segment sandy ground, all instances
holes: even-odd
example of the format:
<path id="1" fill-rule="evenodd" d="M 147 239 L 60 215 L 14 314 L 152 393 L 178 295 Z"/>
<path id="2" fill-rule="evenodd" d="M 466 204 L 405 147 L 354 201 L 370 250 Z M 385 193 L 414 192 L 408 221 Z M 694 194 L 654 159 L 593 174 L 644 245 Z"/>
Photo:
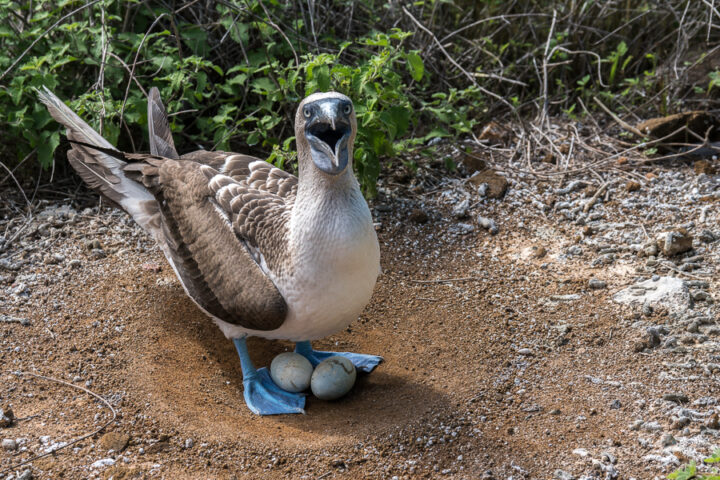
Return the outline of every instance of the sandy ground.
<path id="1" fill-rule="evenodd" d="M 582 206 L 593 196 L 592 183 L 567 194 L 556 193 L 564 183 L 540 184 L 514 178 L 504 199 L 488 200 L 460 178 L 450 178 L 423 193 L 413 184 L 387 185 L 372 205 L 381 244 L 383 272 L 370 305 L 349 329 L 314 344 L 316 348 L 381 354 L 386 360 L 373 374 L 362 376 L 348 396 L 333 403 L 309 397 L 305 416 L 254 417 L 243 404 L 241 368 L 233 345 L 189 300 L 156 246 L 121 212 L 106 208 L 41 206 L 23 234 L 14 235 L 26 222 L 8 209 L 0 225 L 4 246 L 0 254 L 0 408 L 11 408 L 17 420 L 0 431 L 4 443 L 0 453 L 0 479 L 16 479 L 29 469 L 33 478 L 219 478 L 386 479 L 439 478 L 480 479 L 661 478 L 691 459 L 701 460 L 719 445 L 720 341 L 715 304 L 718 243 L 700 232 L 718 232 L 717 179 L 681 166 L 658 168 L 638 191 L 628 192 L 624 180 L 584 213 Z M 687 296 L 669 304 L 625 306 L 611 301 L 616 292 L 655 275 L 682 278 Z M 672 258 L 643 253 L 637 245 L 652 243 L 657 233 L 689 223 L 695 249 Z M 31 372 L 82 387 L 104 397 L 118 414 L 102 432 L 27 465 L 15 465 L 93 431 L 113 417 L 108 407 L 79 388 L 19 372 Z M 252 339 L 248 344 L 257 366 L 265 365 L 293 344 Z M 500 228 L 496 236 L 482 228 L 478 215 L 492 218 Z M 694 257 L 699 266 L 685 269 L 684 259 Z M 470 198 L 466 216 L 458 205 Z"/>

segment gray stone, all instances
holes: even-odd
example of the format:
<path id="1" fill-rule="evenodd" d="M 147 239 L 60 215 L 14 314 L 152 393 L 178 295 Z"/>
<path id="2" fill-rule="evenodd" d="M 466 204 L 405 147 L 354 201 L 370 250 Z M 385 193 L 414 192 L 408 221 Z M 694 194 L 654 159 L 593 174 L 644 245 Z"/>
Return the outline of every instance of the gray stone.
<path id="1" fill-rule="evenodd" d="M 6 438 L 7 439 L 3 439 L 0 445 L 3 449 L 9 451 L 13 451 L 17 449 L 17 444 L 15 440 L 14 439 Z"/>
<path id="2" fill-rule="evenodd" d="M 481 227 L 489 231 L 494 236 L 499 230 L 494 220 L 483 216 L 478 216 L 478 222 Z"/>
<path id="3" fill-rule="evenodd" d="M 697 236 L 697 238 L 701 241 L 705 243 L 711 243 L 717 240 L 718 237 L 712 232 L 709 230 L 705 229 L 700 232 Z"/>
<path id="4" fill-rule="evenodd" d="M 452 215 L 457 219 L 462 219 L 468 217 L 469 201 L 470 200 L 466 199 L 453 206 Z"/>
<path id="5" fill-rule="evenodd" d="M 31 480 L 33 479 L 33 475 L 31 469 L 27 469 L 21 473 L 17 478 L 17 480 Z"/>
<path id="6" fill-rule="evenodd" d="M 688 403 L 689 401 L 687 395 L 679 393 L 667 393 L 669 394 L 664 394 L 662 398 L 664 400 L 676 403 Z"/>
<path id="7" fill-rule="evenodd" d="M 660 277 L 657 281 L 650 279 L 631 286 L 615 294 L 612 298 L 616 303 L 640 306 L 647 304 L 653 306 L 661 306 L 673 312 L 681 312 L 687 310 L 691 305 L 691 300 L 689 290 L 685 281 L 681 279 L 673 277 Z"/>
<path id="8" fill-rule="evenodd" d="M 591 278 L 588 283 L 590 289 L 598 290 L 603 289 L 607 287 L 607 283 L 604 281 L 599 279 L 593 278 Z"/>
<path id="9" fill-rule="evenodd" d="M 671 428 L 675 430 L 679 430 L 683 428 L 691 423 L 691 419 L 688 417 L 682 416 L 673 421 L 671 425 Z"/>
<path id="10" fill-rule="evenodd" d="M 658 247 L 665 255 L 669 257 L 692 250 L 692 243 L 693 237 L 683 228 L 679 228 L 672 231 L 661 233 L 657 238 L 656 242 Z"/>
<path id="11" fill-rule="evenodd" d="M 569 473 L 563 470 L 558 469 L 554 471 L 553 475 L 553 479 L 556 480 L 574 480 L 577 478 L 576 477 Z"/>
<path id="12" fill-rule="evenodd" d="M 8 408 L 4 410 L 0 407 L 0 428 L 10 427 L 14 421 L 14 414 L 12 410 Z"/>
<path id="13" fill-rule="evenodd" d="M 692 294 L 692 296 L 693 300 L 698 301 L 704 301 L 709 303 L 713 303 L 713 299 L 711 295 L 707 292 L 700 290 L 702 291 L 697 291 Z"/>

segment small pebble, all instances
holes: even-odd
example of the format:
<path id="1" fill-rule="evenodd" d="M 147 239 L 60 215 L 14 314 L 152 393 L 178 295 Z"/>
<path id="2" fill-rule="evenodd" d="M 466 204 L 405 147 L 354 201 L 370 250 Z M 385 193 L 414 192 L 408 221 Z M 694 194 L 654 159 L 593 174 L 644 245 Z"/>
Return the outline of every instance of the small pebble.
<path id="1" fill-rule="evenodd" d="M 678 443 L 677 441 L 672 435 L 668 433 L 668 434 L 664 435 L 661 442 L 663 447 L 667 447 Z"/>

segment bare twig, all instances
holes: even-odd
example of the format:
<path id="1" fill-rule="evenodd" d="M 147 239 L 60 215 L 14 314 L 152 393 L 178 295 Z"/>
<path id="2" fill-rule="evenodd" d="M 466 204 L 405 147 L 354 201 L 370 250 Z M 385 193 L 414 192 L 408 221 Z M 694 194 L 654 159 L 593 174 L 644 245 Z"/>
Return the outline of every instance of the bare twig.
<path id="1" fill-rule="evenodd" d="M 543 87 L 542 94 L 543 102 L 539 124 L 539 125 L 543 125 L 547 116 L 548 98 L 548 62 L 549 58 L 548 56 L 550 48 L 550 44 L 556 23 L 557 11 L 553 10 L 552 22 L 548 34 L 543 59 L 543 76 L 542 81 Z"/>
<path id="2" fill-rule="evenodd" d="M 298 55 L 289 39 L 282 29 L 275 23 L 271 20 L 270 15 L 264 4 L 262 0 L 258 0 L 260 5 L 264 12 L 266 16 L 266 23 L 276 30 L 284 39 L 289 46 L 294 56 L 296 68 L 300 63 Z"/>
<path id="3" fill-rule="evenodd" d="M 0 161 L 0 166 L 5 169 L 8 173 L 8 174 L 13 180 L 23 196 L 27 204 L 29 210 L 30 209 L 32 208 L 31 203 L 28 199 L 22 187 L 16 178 L 13 173 L 4 163 Z"/>
<path id="4" fill-rule="evenodd" d="M 482 92 L 506 105 L 511 111 L 515 112 L 514 107 L 506 100 L 497 94 L 486 89 L 478 84 L 473 75 L 468 72 L 454 60 L 434 34 L 420 22 L 403 6 L 402 10 L 419 28 L 430 36 L 447 59 L 470 80 L 471 83 Z"/>
<path id="5" fill-rule="evenodd" d="M 109 52 L 109 55 L 119 61 L 121 64 L 128 72 L 133 80 L 146 97 L 147 97 L 147 93 L 146 91 L 141 84 L 133 74 L 129 66 L 118 56 L 112 52 Z"/>
<path id="6" fill-rule="evenodd" d="M 601 102 L 597 97 L 593 97 L 593 100 L 608 114 L 621 126 L 626 130 L 641 138 L 645 136 L 641 131 L 626 122 L 619 117 Z"/>
<path id="7" fill-rule="evenodd" d="M 110 403 L 101 396 L 83 387 L 58 379 L 29 372 L 11 372 L 17 376 L 30 376 L 62 384 L 82 391 L 98 399 L 108 407 L 112 413 L 112 418 L 95 430 L 76 439 L 70 442 L 53 449 L 46 453 L 32 457 L 29 459 L 11 466 L 2 472 L 3 474 L 23 465 L 27 464 L 50 455 L 54 454 L 60 450 L 73 445 L 87 438 L 94 436 L 116 420 L 117 416 L 117 412 Z"/>
<path id="8" fill-rule="evenodd" d="M 617 179 L 613 179 L 605 182 L 604 184 L 600 186 L 593 196 L 586 202 L 583 208 L 583 212 L 586 213 L 593 207 L 597 200 L 600 196 L 608 187 L 608 186 L 617 182 Z"/>
<path id="9" fill-rule="evenodd" d="M 439 279 L 437 280 L 420 280 L 410 279 L 409 281 L 414 283 L 423 284 L 449 283 L 453 282 L 472 281 L 478 281 L 482 279 L 475 277 L 462 277 L 460 278 Z"/>
<path id="10" fill-rule="evenodd" d="M 134 77 L 134 73 L 137 62 L 139 56 L 145 41 L 147 37 L 152 30 L 155 26 L 167 13 L 162 13 L 156 18 L 145 33 L 137 49 L 131 69 L 129 78 L 120 112 L 120 121 L 124 123 L 123 116 L 124 118 L 124 111 L 126 103 L 129 93 L 130 85 Z"/>

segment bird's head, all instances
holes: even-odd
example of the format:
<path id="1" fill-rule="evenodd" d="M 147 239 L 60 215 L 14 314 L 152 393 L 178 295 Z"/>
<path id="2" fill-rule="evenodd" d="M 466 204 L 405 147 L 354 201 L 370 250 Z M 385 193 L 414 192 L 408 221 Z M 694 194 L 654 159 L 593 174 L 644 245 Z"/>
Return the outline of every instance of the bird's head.
<path id="1" fill-rule="evenodd" d="M 345 95 L 336 92 L 314 93 L 306 98 L 300 103 L 296 115 L 295 130 L 301 162 L 311 159 L 314 166 L 321 171 L 328 175 L 335 176 L 345 171 L 352 162 L 352 149 L 357 129 L 356 117 L 352 101 Z"/>

